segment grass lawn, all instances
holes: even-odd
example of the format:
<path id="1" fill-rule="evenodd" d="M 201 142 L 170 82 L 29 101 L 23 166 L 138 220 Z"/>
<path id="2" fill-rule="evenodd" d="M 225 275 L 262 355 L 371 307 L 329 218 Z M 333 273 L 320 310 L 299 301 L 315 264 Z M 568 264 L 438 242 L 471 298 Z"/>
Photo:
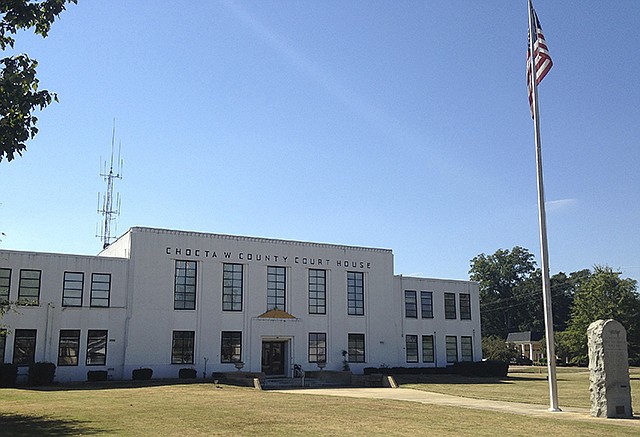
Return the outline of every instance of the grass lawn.
<path id="1" fill-rule="evenodd" d="M 410 375 L 399 377 L 398 380 L 403 387 L 474 398 L 528 403 L 545 405 L 549 405 L 549 386 L 547 380 L 547 367 L 524 366 L 511 368 L 507 379 L 471 378 L 454 375 L 426 375 L 414 376 Z M 590 407 L 589 386 L 589 370 L 585 368 L 573 368 L 557 367 L 558 401 L 560 407 Z M 636 409 L 640 408 L 640 368 L 630 368 L 632 403 Z"/>
<path id="2" fill-rule="evenodd" d="M 638 428 L 620 425 L 613 421 L 577 421 L 537 417 L 406 402 L 287 394 L 227 386 L 219 388 L 210 383 L 164 385 L 157 383 L 143 384 L 116 383 L 108 385 L 59 387 L 45 389 L 0 389 L 0 436 L 127 435 L 195 436 L 200 435 L 269 436 L 370 435 L 401 436 L 434 435 L 443 436 L 460 436 L 531 435 L 535 429 L 547 435 L 601 436 L 606 435 L 638 435 Z M 528 380 L 514 380 L 513 385 L 526 384 Z M 448 388 L 455 388 L 463 385 L 453 384 Z"/>

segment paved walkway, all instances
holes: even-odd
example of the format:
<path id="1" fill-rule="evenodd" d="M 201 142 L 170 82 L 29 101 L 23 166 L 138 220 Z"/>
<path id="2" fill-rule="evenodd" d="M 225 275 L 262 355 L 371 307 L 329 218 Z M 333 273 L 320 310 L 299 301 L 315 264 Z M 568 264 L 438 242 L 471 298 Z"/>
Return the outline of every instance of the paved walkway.
<path id="1" fill-rule="evenodd" d="M 640 428 L 640 416 L 635 415 L 633 419 L 607 419 L 591 417 L 588 408 L 562 407 L 560 412 L 549 412 L 547 406 L 532 404 L 486 400 L 461 397 L 419 390 L 400 388 L 323 388 L 317 389 L 273 390 L 279 392 L 292 394 L 313 395 L 333 396 L 395 400 L 476 409 L 498 411 L 498 412 L 559 419 L 587 421 L 615 421 L 616 425 L 634 426 Z"/>

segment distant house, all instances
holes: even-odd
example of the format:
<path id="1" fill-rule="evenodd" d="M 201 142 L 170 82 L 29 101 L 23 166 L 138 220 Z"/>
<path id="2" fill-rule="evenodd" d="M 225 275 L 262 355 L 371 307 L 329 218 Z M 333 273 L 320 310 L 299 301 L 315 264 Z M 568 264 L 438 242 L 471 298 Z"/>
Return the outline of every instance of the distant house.
<path id="1" fill-rule="evenodd" d="M 527 331 L 523 332 L 517 332 L 509 333 L 505 342 L 514 346 L 520 351 L 521 356 L 529 359 L 535 363 L 540 363 L 541 358 L 543 358 L 542 345 L 543 333 L 532 331 Z"/>

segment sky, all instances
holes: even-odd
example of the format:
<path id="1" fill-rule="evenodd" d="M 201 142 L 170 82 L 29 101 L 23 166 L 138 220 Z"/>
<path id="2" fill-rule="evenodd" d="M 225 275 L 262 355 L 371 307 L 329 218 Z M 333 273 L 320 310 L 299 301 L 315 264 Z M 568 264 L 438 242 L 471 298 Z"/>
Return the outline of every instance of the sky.
<path id="1" fill-rule="evenodd" d="M 467 280 L 472 257 L 522 245 L 540 260 L 534 132 L 528 105 L 525 72 L 528 18 L 526 0 L 385 0 L 259 0 L 251 1 L 81 0 L 59 16 L 46 40 L 27 31 L 17 34 L 15 47 L 0 56 L 24 52 L 39 61 L 40 87 L 57 93 L 60 101 L 37 113 L 39 133 L 22 156 L 0 165 L 0 249 L 96 255 L 101 249 L 98 195 L 107 187 L 100 173 L 111 152 L 112 136 L 121 147 L 122 177 L 114 182 L 122 210 L 111 233 L 115 236 L 134 226 L 141 226 L 394 249 L 396 274 Z M 640 31 L 640 2 L 636 0 L 599 1 L 593 0 L 535 0 L 535 6 L 555 65 L 538 88 L 551 274 L 607 265 L 640 280 Z"/>

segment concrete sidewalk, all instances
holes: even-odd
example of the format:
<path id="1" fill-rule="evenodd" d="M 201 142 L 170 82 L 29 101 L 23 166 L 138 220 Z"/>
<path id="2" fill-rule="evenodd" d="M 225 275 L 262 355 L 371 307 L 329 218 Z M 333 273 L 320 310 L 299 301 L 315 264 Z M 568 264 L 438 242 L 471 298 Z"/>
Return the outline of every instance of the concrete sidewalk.
<path id="1" fill-rule="evenodd" d="M 548 412 L 548 406 L 543 405 L 475 399 L 411 389 L 397 388 L 323 388 L 316 389 L 274 390 L 272 391 L 292 394 L 334 396 L 360 398 L 395 400 L 464 408 L 496 411 L 504 413 L 517 414 L 558 419 L 586 421 L 611 421 L 617 425 L 631 426 L 640 428 L 640 416 L 635 415 L 633 419 L 608 419 L 591 417 L 588 408 L 561 407 L 562 411 L 558 412 Z"/>

